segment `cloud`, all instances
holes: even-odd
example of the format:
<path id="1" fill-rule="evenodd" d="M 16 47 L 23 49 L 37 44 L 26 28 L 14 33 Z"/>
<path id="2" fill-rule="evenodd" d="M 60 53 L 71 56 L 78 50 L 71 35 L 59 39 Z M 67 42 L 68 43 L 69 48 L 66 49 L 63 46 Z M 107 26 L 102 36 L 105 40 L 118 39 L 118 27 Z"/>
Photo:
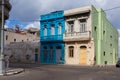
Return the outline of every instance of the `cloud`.
<path id="1" fill-rule="evenodd" d="M 6 25 L 4 25 L 4 28 L 10 28 Z"/>
<path id="2" fill-rule="evenodd" d="M 10 19 L 15 19 L 24 21 L 25 20 L 32 20 L 39 19 L 40 15 L 46 13 L 53 11 L 62 10 L 73 8 L 82 6 L 87 5 L 91 5 L 89 3 L 91 2 L 89 1 L 83 0 L 77 1 L 79 0 L 74 0 L 74 4 L 73 5 L 73 1 L 69 0 L 43 0 L 45 1 L 41 0 L 18 0 L 20 1 L 16 0 L 10 0 L 10 2 L 12 5 L 12 9 L 10 13 Z"/>
<path id="3" fill-rule="evenodd" d="M 10 12 L 10 16 L 9 18 L 13 20 L 14 18 L 14 20 L 18 20 L 24 22 L 24 21 L 28 21 L 35 22 L 33 21 L 40 18 L 40 15 L 55 11 L 62 10 L 63 10 L 79 7 L 93 4 L 94 5 L 98 7 L 100 7 L 104 9 L 104 10 L 115 7 L 118 5 L 119 5 L 120 1 L 120 0 L 111 0 L 113 1 L 107 0 L 91 0 L 93 1 L 89 0 L 78 0 L 80 1 L 76 0 L 73 1 L 69 0 L 43 0 L 45 1 L 41 0 L 10 0 L 10 2 L 12 5 L 12 10 Z M 120 10 L 118 9 L 113 9 L 115 10 L 107 11 L 106 11 L 108 19 L 110 20 L 110 23 L 111 21 L 113 25 L 116 26 L 117 29 L 119 26 L 120 21 L 118 16 L 120 16 Z"/>
<path id="4" fill-rule="evenodd" d="M 24 29 L 32 28 L 36 28 L 40 29 L 40 22 L 34 22 L 32 23 L 31 23 L 26 26 L 25 27 Z"/>

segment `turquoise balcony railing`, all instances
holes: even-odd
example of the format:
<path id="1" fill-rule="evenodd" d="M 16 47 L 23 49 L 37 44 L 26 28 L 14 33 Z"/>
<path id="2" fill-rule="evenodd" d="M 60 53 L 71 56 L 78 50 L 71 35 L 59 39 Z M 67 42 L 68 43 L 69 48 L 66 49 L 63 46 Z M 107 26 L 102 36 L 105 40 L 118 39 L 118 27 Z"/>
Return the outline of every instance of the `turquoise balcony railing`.
<path id="1" fill-rule="evenodd" d="M 40 39 L 42 41 L 62 41 L 63 39 L 63 35 L 51 35 L 49 36 L 41 36 Z"/>

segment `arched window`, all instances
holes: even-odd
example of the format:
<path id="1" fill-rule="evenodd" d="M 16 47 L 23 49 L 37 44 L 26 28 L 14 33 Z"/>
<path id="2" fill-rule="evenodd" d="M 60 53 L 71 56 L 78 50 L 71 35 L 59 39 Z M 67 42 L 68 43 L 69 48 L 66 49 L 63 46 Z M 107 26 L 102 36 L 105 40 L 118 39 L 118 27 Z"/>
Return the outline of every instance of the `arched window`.
<path id="1" fill-rule="evenodd" d="M 51 26 L 51 35 L 55 35 L 55 28 L 53 27 L 55 27 L 53 23 Z"/>
<path id="2" fill-rule="evenodd" d="M 47 26 L 45 24 L 44 29 L 44 36 L 47 36 Z"/>
<path id="3" fill-rule="evenodd" d="M 62 27 L 60 22 L 58 25 L 58 35 L 61 35 L 62 33 Z"/>
<path id="4" fill-rule="evenodd" d="M 80 48 L 88 48 L 85 46 L 80 46 Z"/>
<path id="5" fill-rule="evenodd" d="M 69 46 L 69 57 L 72 58 L 74 57 L 74 47 L 73 46 Z"/>

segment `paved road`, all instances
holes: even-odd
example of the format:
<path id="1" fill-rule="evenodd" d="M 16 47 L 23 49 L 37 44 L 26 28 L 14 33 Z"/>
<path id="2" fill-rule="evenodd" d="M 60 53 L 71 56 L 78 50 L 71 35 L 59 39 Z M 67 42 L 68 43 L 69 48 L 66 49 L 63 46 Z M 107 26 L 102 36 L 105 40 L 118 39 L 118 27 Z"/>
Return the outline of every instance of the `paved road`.
<path id="1" fill-rule="evenodd" d="M 20 64 L 18 65 L 18 64 L 11 67 L 23 67 L 25 68 L 25 72 L 15 75 L 9 76 L 0 76 L 0 80 L 120 80 L 120 70 L 119 68 L 111 67 L 92 67 L 76 66 L 60 65 L 47 65 L 35 64 L 37 65 L 33 64 Z"/>

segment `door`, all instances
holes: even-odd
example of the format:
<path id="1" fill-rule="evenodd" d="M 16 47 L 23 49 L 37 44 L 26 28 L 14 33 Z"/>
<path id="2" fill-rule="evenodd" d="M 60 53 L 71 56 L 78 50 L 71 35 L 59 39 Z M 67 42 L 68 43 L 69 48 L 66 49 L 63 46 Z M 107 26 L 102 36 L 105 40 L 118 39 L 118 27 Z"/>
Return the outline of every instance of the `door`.
<path id="1" fill-rule="evenodd" d="M 35 51 L 35 62 L 38 62 L 38 48 L 36 48 Z"/>
<path id="2" fill-rule="evenodd" d="M 80 49 L 80 64 L 85 65 L 87 61 L 87 50 L 86 46 L 81 46 Z"/>
<path id="3" fill-rule="evenodd" d="M 62 57 L 61 53 L 62 53 L 61 47 L 57 47 L 56 52 L 56 63 L 58 64 L 62 63 Z"/>
<path id="4" fill-rule="evenodd" d="M 38 54 L 35 54 L 35 62 L 38 62 Z"/>

